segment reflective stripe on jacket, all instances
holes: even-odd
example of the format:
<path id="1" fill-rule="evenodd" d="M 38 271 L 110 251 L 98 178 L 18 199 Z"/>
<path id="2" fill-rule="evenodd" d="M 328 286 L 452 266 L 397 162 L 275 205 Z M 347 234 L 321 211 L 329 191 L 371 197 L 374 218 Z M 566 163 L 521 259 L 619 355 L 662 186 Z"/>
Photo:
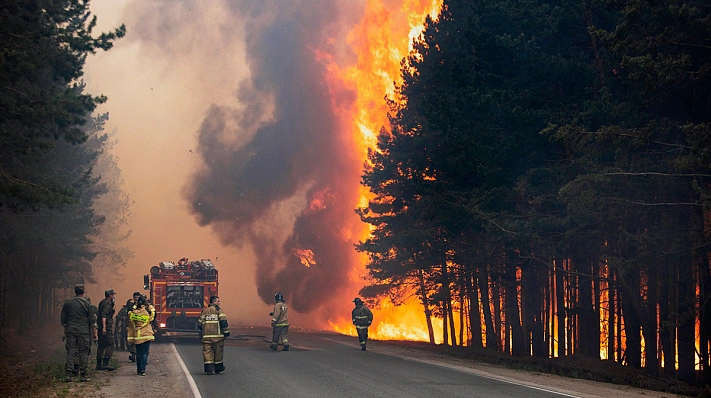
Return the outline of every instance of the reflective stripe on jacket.
<path id="1" fill-rule="evenodd" d="M 152 314 L 144 307 L 138 308 L 134 305 L 134 309 L 128 313 L 129 320 L 127 332 L 128 343 L 141 344 L 145 342 L 154 340 L 154 332 L 150 322 L 151 322 Z"/>
<path id="2" fill-rule="evenodd" d="M 216 304 L 212 304 L 203 310 L 198 320 L 199 323 L 202 329 L 202 342 L 216 342 L 225 338 L 224 333 L 229 333 L 229 327 L 223 328 L 220 325 L 220 321 L 223 321 L 223 324 L 226 324 L 227 318 L 225 313 Z"/>
<path id="3" fill-rule="evenodd" d="M 288 317 L 288 309 L 285 303 L 281 302 L 277 302 L 274 308 L 272 320 L 271 321 L 272 327 L 276 327 L 289 326 Z"/>
<path id="4" fill-rule="evenodd" d="M 358 328 L 367 328 L 371 324 L 373 319 L 373 315 L 371 311 L 364 305 L 356 306 L 352 311 L 352 321 L 354 325 Z"/>

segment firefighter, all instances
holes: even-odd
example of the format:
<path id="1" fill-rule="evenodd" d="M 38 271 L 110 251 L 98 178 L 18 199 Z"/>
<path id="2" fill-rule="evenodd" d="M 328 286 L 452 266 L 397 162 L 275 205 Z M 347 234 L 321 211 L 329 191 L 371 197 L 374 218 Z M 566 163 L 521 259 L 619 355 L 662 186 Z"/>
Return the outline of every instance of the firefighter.
<path id="1" fill-rule="evenodd" d="M 146 376 L 145 372 L 149 353 L 150 344 L 154 339 L 154 333 L 151 325 L 152 317 L 151 313 L 148 311 L 145 298 L 139 295 L 139 298 L 129 313 L 129 323 L 127 333 L 129 342 L 134 344 L 136 352 L 137 375 Z"/>
<path id="2" fill-rule="evenodd" d="M 127 301 L 128 306 L 127 311 L 129 313 L 138 302 L 143 296 L 144 302 L 147 302 L 146 297 L 139 292 L 133 292 L 133 299 L 130 305 Z M 136 362 L 136 346 L 129 341 L 127 342 L 130 354 L 129 357 L 129 361 Z M 150 303 L 146 303 L 146 309 L 149 313 L 151 318 L 150 320 L 152 323 L 155 319 L 155 308 Z M 151 326 L 154 327 L 154 325 Z"/>
<path id="3" fill-rule="evenodd" d="M 134 344 L 127 338 L 129 349 L 129 360 L 133 362 L 136 362 L 136 348 Z M 134 292 L 132 298 L 130 305 L 129 303 L 129 307 L 127 310 L 127 314 L 130 313 L 133 308 L 137 303 L 140 297 L 142 296 L 140 292 Z"/>
<path id="4" fill-rule="evenodd" d="M 364 304 L 360 298 L 356 298 L 352 301 L 355 303 L 355 307 L 352 311 L 352 323 L 355 325 L 362 351 L 365 351 L 368 338 L 368 328 L 371 324 L 373 319 L 373 314 Z"/>
<path id="5" fill-rule="evenodd" d="M 288 330 L 289 326 L 288 317 L 288 309 L 284 301 L 283 293 L 277 292 L 275 295 L 275 300 L 276 302 L 273 313 L 268 314 L 272 317 L 271 321 L 271 325 L 273 329 L 272 341 L 269 347 L 276 352 L 280 336 L 283 344 L 283 351 L 288 351 L 290 346 L 288 340 Z"/>
<path id="6" fill-rule="evenodd" d="M 98 312 L 97 325 L 99 330 L 98 337 L 97 361 L 96 370 L 114 371 L 113 367 L 109 366 L 109 362 L 115 348 L 115 343 L 113 331 L 113 318 L 115 311 L 115 293 L 113 289 L 109 289 L 105 291 L 105 298 L 99 303 Z"/>
<path id="7" fill-rule="evenodd" d="M 226 315 L 219 305 L 221 300 L 216 296 L 211 296 L 209 306 L 203 310 L 198 320 L 198 326 L 202 332 L 203 357 L 204 361 L 204 370 L 207 375 L 219 374 L 225 370 L 223 359 L 224 349 L 224 339 L 229 337 L 230 333 Z"/>
<path id="8" fill-rule="evenodd" d="M 75 359 L 78 355 L 79 367 L 79 371 L 81 374 L 80 382 L 91 381 L 87 376 L 88 369 L 88 358 L 92 336 L 95 342 L 98 338 L 96 324 L 96 319 L 91 309 L 90 303 L 84 298 L 84 284 L 77 284 L 75 287 L 75 297 L 65 301 L 62 308 L 60 319 L 61 324 L 64 328 L 65 338 L 65 345 L 67 352 L 65 364 L 66 376 L 65 381 L 70 382 L 72 379 Z"/>

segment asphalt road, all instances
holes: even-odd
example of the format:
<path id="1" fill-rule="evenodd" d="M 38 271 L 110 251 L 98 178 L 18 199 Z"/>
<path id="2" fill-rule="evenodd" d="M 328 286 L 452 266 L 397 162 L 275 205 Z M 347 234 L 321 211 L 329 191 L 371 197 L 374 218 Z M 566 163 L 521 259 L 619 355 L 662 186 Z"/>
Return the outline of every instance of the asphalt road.
<path id="1" fill-rule="evenodd" d="M 484 377 L 464 368 L 399 357 L 378 352 L 378 342 L 372 342 L 365 352 L 361 351 L 355 337 L 337 335 L 290 331 L 289 338 L 292 345 L 288 352 L 270 350 L 265 340 L 268 329 L 240 330 L 225 343 L 225 360 L 226 370 L 224 374 L 209 376 L 204 374 L 201 347 L 196 339 L 174 339 L 177 350 L 191 375 L 202 397 L 267 397 L 271 398 L 288 397 L 356 397 L 360 398 L 371 397 L 484 397 L 488 398 L 519 397 L 536 398 L 573 396 Z"/>

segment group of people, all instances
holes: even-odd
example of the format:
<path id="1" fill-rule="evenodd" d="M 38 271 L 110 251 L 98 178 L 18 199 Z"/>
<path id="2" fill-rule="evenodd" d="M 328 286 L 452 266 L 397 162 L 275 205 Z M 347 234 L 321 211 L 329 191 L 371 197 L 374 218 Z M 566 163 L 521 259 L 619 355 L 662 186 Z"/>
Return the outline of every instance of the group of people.
<path id="1" fill-rule="evenodd" d="M 61 323 L 64 329 L 67 354 L 66 359 L 66 382 L 72 381 L 72 377 L 80 374 L 80 382 L 90 381 L 87 374 L 89 356 L 92 340 L 98 344 L 96 369 L 110 371 L 114 370 L 109 363 L 118 340 L 121 347 L 124 347 L 123 337 L 130 352 L 129 360 L 136 362 L 137 374 L 145 376 L 150 344 L 154 339 L 154 331 L 155 309 L 141 293 L 135 292 L 132 297 L 120 311 L 117 320 L 118 334 L 113 333 L 115 292 L 111 289 L 105 290 L 105 297 L 96 308 L 84 294 L 84 284 L 77 284 L 75 288 L 75 296 L 64 303 L 61 314 Z M 220 299 L 216 295 L 209 298 L 209 306 L 203 310 L 198 319 L 203 348 L 204 372 L 208 375 L 224 373 L 224 340 L 230 336 L 229 327 L 226 314 L 220 307 Z M 288 311 L 283 294 L 279 292 L 275 294 L 276 305 L 271 313 L 272 338 L 270 348 L 276 352 L 281 341 L 283 351 L 289 351 L 288 330 L 289 326 Z M 353 300 L 355 307 L 352 311 L 352 321 L 356 328 L 361 348 L 365 352 L 368 338 L 368 328 L 372 322 L 374 316 L 359 297 Z"/>
<path id="2" fill-rule="evenodd" d="M 92 305 L 89 298 L 85 296 L 84 284 L 76 284 L 75 289 L 75 296 L 64 303 L 62 308 L 60 320 L 64 330 L 65 347 L 67 352 L 65 365 L 66 373 L 65 381 L 71 382 L 73 377 L 79 375 L 81 382 L 89 381 L 88 374 L 88 359 L 91 349 L 92 340 L 98 344 L 96 369 L 108 371 L 115 370 L 109 364 L 116 346 L 116 341 L 113 329 L 115 309 L 115 293 L 112 288 L 105 291 L 105 298 L 100 302 L 98 307 Z M 150 341 L 154 340 L 154 331 L 151 323 L 155 317 L 155 309 L 147 301 L 145 296 L 137 291 L 122 310 L 126 315 L 126 339 L 131 350 L 130 359 L 137 363 L 137 374 L 144 375 L 150 345 Z"/>

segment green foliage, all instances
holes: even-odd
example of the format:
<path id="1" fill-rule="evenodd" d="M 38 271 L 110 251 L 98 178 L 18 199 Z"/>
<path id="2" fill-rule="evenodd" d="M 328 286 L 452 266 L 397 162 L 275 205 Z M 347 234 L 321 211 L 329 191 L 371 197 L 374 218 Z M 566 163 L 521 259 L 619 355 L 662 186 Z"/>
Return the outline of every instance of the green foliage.
<path id="1" fill-rule="evenodd" d="M 81 79 L 86 56 L 98 50 L 109 50 L 114 40 L 125 35 L 125 26 L 93 38 L 92 33 L 97 21 L 89 11 L 88 0 L 33 0 L 23 1 L 3 0 L 0 5 L 0 113 L 0 208 L 21 209 L 28 207 L 37 208 L 42 205 L 56 206 L 71 201 L 71 188 L 36 172 L 35 166 L 55 143 L 50 139 L 61 139 L 74 144 L 83 142 L 88 138 L 81 127 L 96 104 L 104 102 L 107 98 L 84 93 Z"/>

